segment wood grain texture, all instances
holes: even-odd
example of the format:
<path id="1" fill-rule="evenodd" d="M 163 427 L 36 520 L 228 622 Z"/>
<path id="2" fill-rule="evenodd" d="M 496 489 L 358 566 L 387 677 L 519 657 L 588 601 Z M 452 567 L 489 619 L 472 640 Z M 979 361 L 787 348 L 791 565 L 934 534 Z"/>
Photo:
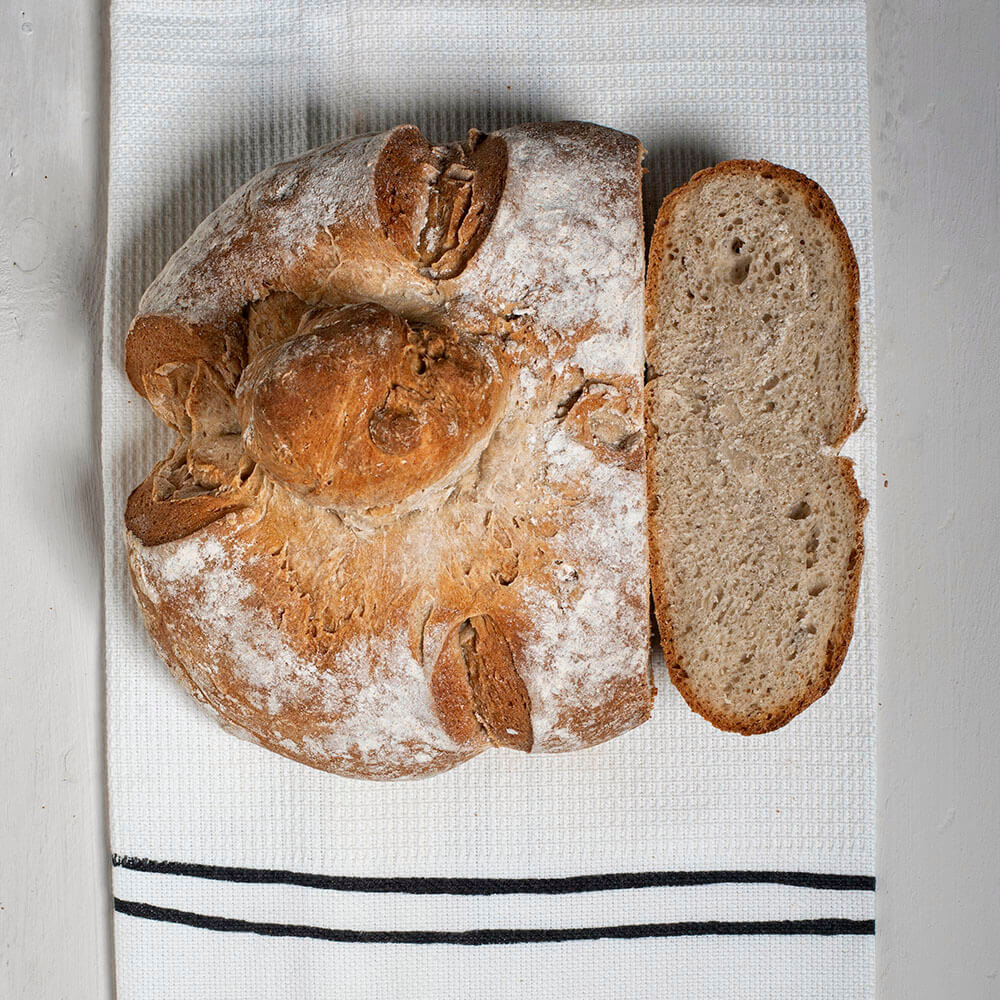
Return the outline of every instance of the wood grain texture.
<path id="1" fill-rule="evenodd" d="M 0 572 L 3 695 L 0 710 L 3 809 L 0 821 L 0 996 L 13 1000 L 106 998 L 111 995 L 110 926 L 104 784 L 102 576 L 102 507 L 98 447 L 99 384 L 98 365 L 105 214 L 103 183 L 106 109 L 103 77 L 106 54 L 103 3 L 5 3 L 0 8 L 0 306 L 0 455 L 4 456 L 0 510 L 5 555 Z"/>

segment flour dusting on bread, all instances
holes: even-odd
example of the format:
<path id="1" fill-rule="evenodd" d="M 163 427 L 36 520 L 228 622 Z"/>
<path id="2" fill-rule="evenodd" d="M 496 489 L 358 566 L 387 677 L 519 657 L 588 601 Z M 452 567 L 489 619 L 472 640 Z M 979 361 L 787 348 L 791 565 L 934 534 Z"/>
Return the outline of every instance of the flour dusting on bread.
<path id="1" fill-rule="evenodd" d="M 460 240 L 470 231 L 483 242 L 463 260 L 452 254 L 438 281 L 416 257 L 419 226 L 405 215 L 447 202 L 426 197 L 412 177 L 379 171 L 385 157 L 418 140 L 405 130 L 338 143 L 258 176 L 206 220 L 147 293 L 130 337 L 129 374 L 137 388 L 195 361 L 212 366 L 224 391 L 236 394 L 244 366 L 277 339 L 295 337 L 308 307 L 372 302 L 407 321 L 416 390 L 447 358 L 421 324 L 479 340 L 505 387 L 500 416 L 483 441 L 446 475 L 381 508 L 337 511 L 286 488 L 278 451 L 274 474 L 257 472 L 216 490 L 221 516 L 181 539 L 150 545 L 130 533 L 130 560 L 136 592 L 154 640 L 178 676 L 232 728 L 279 753 L 338 773 L 369 778 L 418 777 L 451 767 L 495 743 L 540 751 L 564 751 L 606 740 L 648 718 L 652 690 L 648 662 L 648 591 L 642 429 L 642 234 L 637 140 L 596 125 L 526 125 L 471 142 L 468 148 L 495 160 L 472 197 L 483 199 L 489 231 L 452 219 Z M 379 435 L 401 475 L 427 452 L 417 397 L 404 385 L 379 410 Z M 374 425 L 339 387 L 330 397 L 365 434 Z M 337 455 L 302 451 L 296 468 L 335 469 Z M 285 412 L 243 414 L 254 440 Z M 314 365 L 305 343 L 290 346 L 286 366 Z M 167 518 L 170 504 L 154 491 L 142 510 Z M 249 308 L 266 340 L 246 342 L 244 312 Z M 302 442 L 284 447 L 323 449 L 327 436 Z M 371 452 L 372 475 L 390 462 Z M 449 212 L 466 203 L 449 188 Z M 379 183 L 390 202 L 375 204 Z"/>

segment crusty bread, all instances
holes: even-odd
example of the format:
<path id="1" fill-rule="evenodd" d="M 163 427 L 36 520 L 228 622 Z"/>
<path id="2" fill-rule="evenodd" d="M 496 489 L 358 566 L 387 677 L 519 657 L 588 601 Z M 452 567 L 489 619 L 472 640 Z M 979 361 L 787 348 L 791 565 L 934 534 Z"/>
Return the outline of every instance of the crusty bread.
<path id="1" fill-rule="evenodd" d="M 858 267 L 845 229 L 826 193 L 803 175 L 769 163 L 736 160 L 701 172 L 665 200 L 657 219 L 650 250 L 646 292 L 647 354 L 646 420 L 651 570 L 655 609 L 671 678 L 691 707 L 719 727 L 749 735 L 781 727 L 828 690 L 841 666 L 851 637 L 863 554 L 862 524 L 868 504 L 860 497 L 851 462 L 836 453 L 858 420 Z"/>
<path id="2" fill-rule="evenodd" d="M 381 779 L 434 774 L 493 746 L 556 752 L 595 744 L 643 722 L 650 713 L 648 573 L 642 408 L 643 248 L 639 184 L 641 147 L 635 138 L 590 124 L 527 125 L 434 148 L 411 126 L 327 146 L 256 176 L 201 224 L 144 295 L 125 346 L 130 382 L 178 434 L 175 447 L 128 499 L 126 533 L 134 590 L 151 635 L 175 675 L 233 731 L 300 762 L 346 775 Z"/>

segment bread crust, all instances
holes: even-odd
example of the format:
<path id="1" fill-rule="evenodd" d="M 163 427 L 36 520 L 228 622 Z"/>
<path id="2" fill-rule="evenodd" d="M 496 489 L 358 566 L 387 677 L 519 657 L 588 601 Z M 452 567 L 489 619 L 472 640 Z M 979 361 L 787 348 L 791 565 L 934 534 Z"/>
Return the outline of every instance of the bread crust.
<path id="1" fill-rule="evenodd" d="M 761 717 L 748 718 L 698 697 L 679 661 L 670 611 L 671 597 L 663 568 L 666 558 L 655 527 L 659 505 L 653 447 L 656 436 L 650 394 L 653 386 L 647 385 L 645 415 L 649 542 L 653 606 L 666 665 L 672 682 L 690 707 L 719 729 L 746 735 L 757 735 L 780 729 L 828 691 L 843 665 L 852 637 L 864 555 L 863 523 L 869 504 L 860 494 L 850 459 L 838 455 L 837 468 L 851 494 L 857 528 L 845 571 L 846 583 L 843 609 L 827 640 L 825 665 L 821 673 L 796 698 Z M 857 388 L 860 342 L 858 315 L 860 281 L 858 265 L 847 231 L 828 195 L 820 185 L 800 172 L 762 160 L 734 159 L 700 171 L 685 184 L 668 194 L 659 210 L 649 248 L 645 297 L 647 351 L 656 326 L 658 286 L 671 225 L 677 206 L 696 189 L 711 180 L 730 175 L 755 175 L 767 179 L 778 179 L 800 193 L 813 215 L 822 219 L 835 239 L 847 283 L 847 311 L 842 324 L 848 338 L 852 394 L 846 404 L 839 430 L 826 445 L 838 449 L 863 418 Z"/>
<path id="2" fill-rule="evenodd" d="M 126 368 L 133 385 L 179 434 L 174 451 L 132 496 L 125 523 L 133 587 L 151 636 L 174 674 L 233 731 L 301 763 L 350 776 L 386 779 L 437 774 L 495 745 L 548 753 L 593 745 L 643 722 L 650 713 L 648 582 L 642 433 L 641 326 L 643 264 L 638 141 L 587 123 L 553 123 L 473 137 L 461 151 L 432 151 L 412 126 L 334 144 L 259 174 L 202 223 L 146 292 L 126 343 Z M 406 499 L 392 494 L 381 508 L 330 508 L 311 502 L 237 448 L 248 408 L 237 404 L 244 370 L 309 321 L 310 310 L 370 301 L 407 321 L 409 331 L 439 328 L 482 343 L 504 383 L 499 420 L 483 417 L 488 434 L 442 483 L 425 477 Z M 424 447 L 419 428 L 394 424 L 372 431 L 377 446 L 393 451 Z M 474 405 L 443 367 L 442 414 Z M 428 366 L 440 357 L 421 332 Z M 378 337 L 371 336 L 370 365 L 379 365 Z M 274 412 L 291 420 L 284 400 Z M 365 376 L 364 358 L 350 362 Z"/>

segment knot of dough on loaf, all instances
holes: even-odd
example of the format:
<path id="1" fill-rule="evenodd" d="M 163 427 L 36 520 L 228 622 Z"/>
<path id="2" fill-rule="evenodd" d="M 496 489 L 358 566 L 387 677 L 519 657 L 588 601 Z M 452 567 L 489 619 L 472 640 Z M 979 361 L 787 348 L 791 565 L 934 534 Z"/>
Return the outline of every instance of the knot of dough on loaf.
<path id="1" fill-rule="evenodd" d="M 353 514 L 413 508 L 427 491 L 447 489 L 475 462 L 488 442 L 503 411 L 504 385 L 496 359 L 486 342 L 451 328 L 411 323 L 380 306 L 370 303 L 312 310 L 303 315 L 294 336 L 261 349 L 245 370 L 236 394 L 245 450 L 271 477 L 311 504 Z"/>
<path id="2" fill-rule="evenodd" d="M 557 410 L 557 414 L 569 436 L 595 454 L 601 461 L 634 469 L 640 469 L 645 456 L 641 430 L 642 414 L 636 404 L 634 393 L 629 392 L 627 381 L 618 376 L 610 375 L 601 380 L 587 379 L 575 389 Z"/>
<path id="3" fill-rule="evenodd" d="M 420 274 L 433 280 L 454 278 L 460 273 L 485 239 L 498 208 L 506 177 L 508 156 L 506 143 L 499 134 L 487 135 L 473 128 L 466 142 L 432 146 L 414 126 L 396 128 L 383 150 L 375 170 L 374 181 L 379 218 L 383 230 L 398 250 L 416 265 Z"/>

